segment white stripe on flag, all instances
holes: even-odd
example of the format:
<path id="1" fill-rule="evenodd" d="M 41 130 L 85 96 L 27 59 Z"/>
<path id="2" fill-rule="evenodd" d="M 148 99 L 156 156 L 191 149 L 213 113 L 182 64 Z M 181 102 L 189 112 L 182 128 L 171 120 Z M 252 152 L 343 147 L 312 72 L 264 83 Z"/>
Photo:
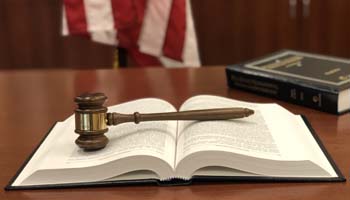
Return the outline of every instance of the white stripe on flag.
<path id="1" fill-rule="evenodd" d="M 195 30 L 194 25 L 194 23 L 192 11 L 191 4 L 190 0 L 186 0 L 186 31 L 184 47 L 183 56 L 184 64 L 188 66 L 200 66 L 201 64 L 199 56 L 198 44 Z"/>
<path id="2" fill-rule="evenodd" d="M 114 24 L 113 13 L 112 9 L 111 0 L 84 0 L 85 9 L 87 25 L 88 32 L 92 33 L 95 32 L 99 32 L 110 31 L 114 30 Z"/>
<path id="3" fill-rule="evenodd" d="M 69 31 L 67 22 L 67 18 L 65 8 L 65 6 L 62 6 L 62 35 L 67 36 L 69 33 Z"/>
<path id="4" fill-rule="evenodd" d="M 91 39 L 94 41 L 106 44 L 115 45 L 117 44 L 116 36 L 117 32 L 114 27 L 114 21 L 111 0 L 84 0 L 85 9 L 87 25 L 88 32 L 91 34 Z"/>
<path id="5" fill-rule="evenodd" d="M 196 33 L 195 31 L 193 18 L 190 0 L 186 0 L 186 27 L 185 40 L 183 54 L 182 53 L 183 62 L 181 62 L 165 57 L 164 56 L 160 58 L 161 63 L 165 66 L 168 67 L 197 67 L 201 66 L 201 62 L 200 60 L 198 47 Z"/>
<path id="6" fill-rule="evenodd" d="M 163 44 L 164 44 L 170 13 L 171 10 L 172 0 L 148 0 L 140 34 L 138 42 L 140 52 L 158 57 L 162 55 Z"/>
<path id="7" fill-rule="evenodd" d="M 110 45 L 116 45 L 118 44 L 117 37 L 116 38 L 117 31 L 116 31 L 112 30 L 114 31 L 94 32 L 90 33 L 91 37 L 91 40 L 96 42 L 105 44 Z"/>

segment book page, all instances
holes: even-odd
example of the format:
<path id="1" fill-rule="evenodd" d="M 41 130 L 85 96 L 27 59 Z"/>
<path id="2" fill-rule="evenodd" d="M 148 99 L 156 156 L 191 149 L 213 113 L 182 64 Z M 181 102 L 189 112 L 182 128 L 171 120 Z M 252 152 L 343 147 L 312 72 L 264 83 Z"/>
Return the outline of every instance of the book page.
<path id="1" fill-rule="evenodd" d="M 178 127 L 178 133 L 177 150 L 176 163 L 178 163 L 181 159 L 194 152 L 211 150 L 214 151 L 222 151 L 233 152 L 250 156 L 272 159 L 280 159 L 281 155 L 274 139 L 257 104 L 246 103 L 225 98 L 206 95 L 192 97 L 183 104 L 180 110 L 206 109 L 213 108 L 238 107 L 244 107 L 252 109 L 256 112 L 253 115 L 246 118 L 227 120 L 205 121 L 180 121 Z"/>
<path id="2" fill-rule="evenodd" d="M 39 168 L 44 169 L 69 168 L 87 167 L 94 166 L 103 164 L 120 159 L 136 156 L 151 156 L 159 158 L 165 161 L 172 168 L 174 164 L 176 130 L 177 122 L 173 121 L 140 122 L 139 124 L 131 123 L 133 122 L 118 125 L 113 127 L 109 127 L 109 131 L 105 135 L 109 138 L 109 142 L 105 148 L 97 151 L 90 152 L 86 152 L 79 148 L 74 142 L 78 135 L 74 133 L 74 117 L 66 121 L 67 125 L 66 130 L 62 133 L 62 137 L 55 144 Z M 114 106 L 108 108 L 108 112 L 117 112 L 127 114 L 131 114 L 135 112 L 143 113 L 166 112 L 172 112 L 177 110 L 172 105 L 162 100 L 150 98 L 146 99 L 137 100 Z"/>
<path id="3" fill-rule="evenodd" d="M 284 108 L 276 104 L 262 104 L 242 102 L 226 98 L 204 95 L 191 98 L 184 103 L 180 110 L 205 109 L 223 107 L 244 107 L 252 109 L 255 111 L 254 115 L 245 118 L 228 120 L 204 121 L 180 121 L 178 127 L 178 133 L 176 163 L 176 172 L 178 176 L 188 179 L 202 167 L 222 166 L 262 175 L 288 177 L 336 177 L 337 175 L 307 127 L 300 116 L 293 114 Z"/>
<path id="4" fill-rule="evenodd" d="M 13 184 L 14 186 L 19 185 L 22 181 L 36 170 L 36 166 L 40 161 L 44 160 L 46 156 L 45 156 L 50 150 L 50 148 L 59 137 L 59 133 L 63 131 L 65 126 L 63 122 L 59 122 L 54 125 L 54 126 L 50 132 L 52 134 L 47 135 L 47 136 L 37 151 L 31 158 L 22 171 Z"/>
<path id="5" fill-rule="evenodd" d="M 272 104 L 267 104 L 261 107 L 261 109 L 264 114 L 264 117 L 275 140 L 280 151 L 283 156 L 283 160 L 308 160 L 316 164 L 322 168 L 329 173 L 332 177 L 337 177 L 337 175 L 333 168 L 330 164 L 323 151 L 318 144 L 308 128 L 300 115 L 294 115 L 282 107 Z M 273 114 L 270 114 L 270 111 L 273 111 Z"/>

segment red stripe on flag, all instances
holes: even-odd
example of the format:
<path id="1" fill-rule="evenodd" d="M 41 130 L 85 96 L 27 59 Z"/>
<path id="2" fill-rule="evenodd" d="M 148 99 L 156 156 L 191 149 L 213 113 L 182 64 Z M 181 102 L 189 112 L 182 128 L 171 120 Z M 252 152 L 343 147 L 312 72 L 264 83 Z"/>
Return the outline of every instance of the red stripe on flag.
<path id="1" fill-rule="evenodd" d="M 137 46 L 137 42 L 144 14 L 146 0 L 112 0 L 111 2 L 113 13 L 115 29 L 118 31 L 117 36 L 118 41 L 120 46 L 126 48 L 133 48 Z"/>
<path id="2" fill-rule="evenodd" d="M 112 9 L 113 13 L 115 29 L 117 30 L 117 39 L 120 47 L 126 48 L 129 54 L 136 64 L 140 66 L 150 66 L 161 65 L 158 58 L 148 55 L 141 53 L 138 49 L 138 44 L 137 44 L 144 16 L 144 13 L 147 1 L 145 0 L 111 0 Z"/>
<path id="3" fill-rule="evenodd" d="M 70 33 L 75 34 L 88 34 L 86 16 L 84 4 L 84 0 L 64 0 L 64 5 L 66 13 L 67 19 L 67 25 Z"/>
<path id="4" fill-rule="evenodd" d="M 141 67 L 156 66 L 160 66 L 162 65 L 159 60 L 159 59 L 153 56 L 140 52 L 138 48 L 129 48 L 128 51 L 129 54 L 137 66 Z"/>
<path id="5" fill-rule="evenodd" d="M 182 58 L 183 52 L 185 39 L 186 27 L 186 0 L 173 0 L 173 4 L 171 9 L 168 26 L 163 48 L 163 54 L 168 57 L 173 59 L 182 61 L 184 59 Z"/>

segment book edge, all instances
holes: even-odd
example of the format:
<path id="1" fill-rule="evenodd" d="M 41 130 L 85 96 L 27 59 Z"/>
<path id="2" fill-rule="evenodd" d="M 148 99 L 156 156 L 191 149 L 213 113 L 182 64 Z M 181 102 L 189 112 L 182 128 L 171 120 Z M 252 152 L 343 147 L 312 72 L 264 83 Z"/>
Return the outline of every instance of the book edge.
<path id="1" fill-rule="evenodd" d="M 5 190 L 9 191 L 14 190 L 29 190 L 50 189 L 58 189 L 79 188 L 87 188 L 96 187 L 117 186 L 132 186 L 153 185 L 162 185 L 159 180 L 155 179 L 139 179 L 135 180 L 131 180 L 113 181 L 109 181 L 89 182 L 78 183 L 52 184 L 41 185 L 15 186 L 10 186 L 5 188 Z"/>
<path id="2" fill-rule="evenodd" d="M 334 177 L 340 179 L 340 181 L 346 181 L 346 179 L 345 177 L 339 168 L 336 163 L 331 156 L 324 145 L 321 140 L 316 133 L 311 124 L 304 115 L 301 115 L 302 118 L 304 122 L 310 131 L 313 137 L 318 144 L 320 148 L 326 157 L 328 161 L 338 176 L 339 177 Z"/>
<path id="3" fill-rule="evenodd" d="M 13 188 L 18 186 L 11 186 L 18 177 L 23 170 L 27 165 L 32 158 L 41 146 L 53 129 L 56 126 L 57 122 L 55 122 L 49 129 L 43 138 L 42 138 L 38 144 L 25 160 L 21 165 L 17 171 L 16 172 L 14 176 L 10 179 L 8 183 L 5 187 L 4 189 L 7 190 L 9 190 Z"/>

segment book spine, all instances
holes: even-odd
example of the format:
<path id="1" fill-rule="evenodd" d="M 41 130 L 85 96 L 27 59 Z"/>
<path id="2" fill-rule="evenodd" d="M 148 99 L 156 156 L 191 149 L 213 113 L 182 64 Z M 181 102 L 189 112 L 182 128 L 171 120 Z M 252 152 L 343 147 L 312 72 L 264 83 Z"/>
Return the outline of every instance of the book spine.
<path id="1" fill-rule="evenodd" d="M 331 113 L 338 114 L 338 94 L 334 92 L 322 90 L 317 88 L 291 82 L 287 80 L 279 80 L 266 76 L 260 76 L 256 74 L 251 74 L 236 70 L 226 69 L 227 81 L 229 86 L 233 88 L 237 88 L 276 98 L 281 100 L 300 105 L 305 106 L 322 111 Z"/>

